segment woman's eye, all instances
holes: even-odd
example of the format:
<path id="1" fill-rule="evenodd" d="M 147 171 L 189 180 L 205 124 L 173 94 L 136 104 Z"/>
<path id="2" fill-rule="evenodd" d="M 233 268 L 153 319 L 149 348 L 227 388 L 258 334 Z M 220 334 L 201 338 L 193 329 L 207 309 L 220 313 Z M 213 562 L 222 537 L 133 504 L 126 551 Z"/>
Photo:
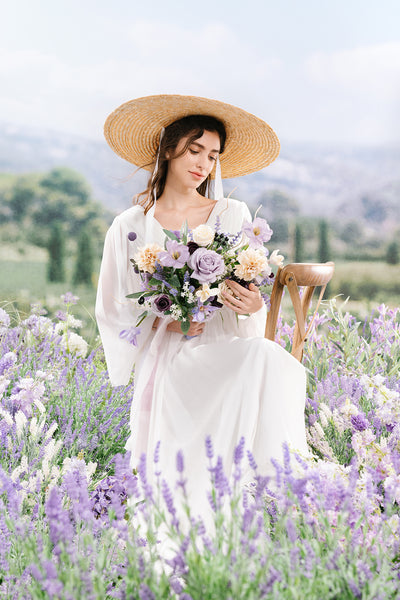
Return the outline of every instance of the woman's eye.
<path id="1" fill-rule="evenodd" d="M 190 148 L 189 149 L 190 153 L 193 154 L 199 154 L 199 152 L 194 150 Z"/>
<path id="2" fill-rule="evenodd" d="M 217 157 L 215 156 L 209 156 L 209 159 L 213 161 L 216 161 Z"/>

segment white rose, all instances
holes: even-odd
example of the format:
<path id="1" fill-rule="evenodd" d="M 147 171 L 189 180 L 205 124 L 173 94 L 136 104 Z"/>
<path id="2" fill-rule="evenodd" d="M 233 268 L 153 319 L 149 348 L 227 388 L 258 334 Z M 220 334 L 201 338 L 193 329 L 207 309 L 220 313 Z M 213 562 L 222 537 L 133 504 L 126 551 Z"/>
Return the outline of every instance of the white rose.
<path id="1" fill-rule="evenodd" d="M 193 241 L 200 246 L 205 247 L 212 243 L 215 237 L 215 233 L 213 229 L 207 225 L 203 224 L 196 227 L 193 231 Z"/>

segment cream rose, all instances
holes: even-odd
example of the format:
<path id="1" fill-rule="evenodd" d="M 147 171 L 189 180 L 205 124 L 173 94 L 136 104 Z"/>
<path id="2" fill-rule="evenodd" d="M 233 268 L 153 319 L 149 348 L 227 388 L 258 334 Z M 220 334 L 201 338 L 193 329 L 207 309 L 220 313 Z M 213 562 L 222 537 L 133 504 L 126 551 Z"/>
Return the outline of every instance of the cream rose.
<path id="1" fill-rule="evenodd" d="M 215 237 L 215 233 L 213 229 L 205 224 L 203 224 L 196 227 L 193 231 L 193 241 L 200 246 L 205 247 L 212 243 Z"/>
<path id="2" fill-rule="evenodd" d="M 262 273 L 265 275 L 269 274 L 271 270 L 268 263 L 268 260 L 263 251 L 251 248 L 241 251 L 238 255 L 238 259 L 239 265 L 235 268 L 234 272 L 236 276 L 249 282 Z"/>
<path id="3" fill-rule="evenodd" d="M 147 244 L 143 247 L 139 248 L 137 253 L 135 254 L 134 259 L 140 271 L 142 271 L 150 273 L 154 273 L 155 269 L 155 264 L 159 253 L 164 249 L 157 244 Z"/>

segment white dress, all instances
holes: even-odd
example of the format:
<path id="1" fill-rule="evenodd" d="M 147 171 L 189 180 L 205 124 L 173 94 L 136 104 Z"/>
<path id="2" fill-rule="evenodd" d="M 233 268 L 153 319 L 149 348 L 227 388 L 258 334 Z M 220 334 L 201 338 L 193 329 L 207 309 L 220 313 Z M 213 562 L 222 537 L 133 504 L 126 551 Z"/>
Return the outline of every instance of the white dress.
<path id="1" fill-rule="evenodd" d="M 201 514 L 210 484 L 205 448 L 205 437 L 211 436 L 215 454 L 222 456 L 226 474 L 230 476 L 234 467 L 233 450 L 243 436 L 257 463 L 259 473 L 266 475 L 274 473 L 270 458 L 281 458 L 283 441 L 305 456 L 307 452 L 304 418 L 306 376 L 304 367 L 279 345 L 263 338 L 266 313 L 265 308 L 250 316 L 238 319 L 233 311 L 224 307 L 206 324 L 202 334 L 189 340 L 177 333 L 166 331 L 169 318 L 161 320 L 157 330 L 152 330 L 153 318 L 149 315 L 142 324 L 137 348 L 119 337 L 120 331 L 133 326 L 142 310 L 125 296 L 140 289 L 140 281 L 129 260 L 141 246 L 152 241 L 163 245 L 165 235 L 160 224 L 154 217 L 154 206 L 145 217 L 142 207 L 134 206 L 116 217 L 107 234 L 100 273 L 96 306 L 96 315 L 112 385 L 127 384 L 135 364 L 135 389 L 131 412 L 131 433 L 125 448 L 131 452 L 132 467 L 136 465 L 143 451 L 148 455 L 148 463 L 152 463 L 155 446 L 160 441 L 160 464 L 162 475 L 173 489 L 177 477 L 175 456 L 178 450 L 183 450 L 190 505 L 195 514 Z M 206 223 L 213 227 L 218 214 L 223 232 L 238 233 L 244 220 L 251 220 L 250 212 L 244 203 L 231 199 L 222 199 L 216 203 Z M 128 234 L 132 230 L 138 235 L 134 242 L 128 241 Z"/>

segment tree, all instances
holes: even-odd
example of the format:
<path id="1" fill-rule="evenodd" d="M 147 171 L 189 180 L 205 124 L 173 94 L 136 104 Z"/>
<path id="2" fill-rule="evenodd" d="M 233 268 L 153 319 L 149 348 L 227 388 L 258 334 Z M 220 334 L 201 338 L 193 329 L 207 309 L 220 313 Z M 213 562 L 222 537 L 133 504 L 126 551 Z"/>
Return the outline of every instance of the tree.
<path id="1" fill-rule="evenodd" d="M 331 260 L 331 253 L 329 241 L 329 230 L 327 222 L 325 220 L 321 220 L 319 224 L 319 249 L 318 254 L 319 262 L 323 263 Z"/>
<path id="2" fill-rule="evenodd" d="M 301 225 L 297 222 L 295 226 L 294 237 L 294 262 L 299 263 L 304 262 L 304 252 L 303 231 Z"/>
<path id="3" fill-rule="evenodd" d="M 40 183 L 43 188 L 56 192 L 60 192 L 71 198 L 73 203 L 86 204 L 90 198 L 90 188 L 84 177 L 79 173 L 71 169 L 64 167 L 54 168 L 43 177 Z"/>
<path id="4" fill-rule="evenodd" d="M 89 228 L 82 228 L 78 240 L 77 252 L 75 268 L 73 279 L 74 285 L 81 284 L 92 285 L 93 264 L 94 256 L 92 237 L 88 229 Z"/>
<path id="5" fill-rule="evenodd" d="M 9 203 L 13 214 L 14 221 L 17 223 L 21 223 L 33 205 L 36 196 L 35 187 L 29 176 L 22 176 L 17 179 L 15 184 L 13 187 Z"/>
<path id="6" fill-rule="evenodd" d="M 62 227 L 59 222 L 54 222 L 51 228 L 47 249 L 48 248 L 49 257 L 47 277 L 50 282 L 65 282 L 65 235 Z"/>
<path id="7" fill-rule="evenodd" d="M 399 263 L 400 261 L 400 255 L 399 246 L 398 242 L 394 241 L 393 241 L 388 245 L 386 255 L 386 262 L 389 264 L 395 265 Z"/>

